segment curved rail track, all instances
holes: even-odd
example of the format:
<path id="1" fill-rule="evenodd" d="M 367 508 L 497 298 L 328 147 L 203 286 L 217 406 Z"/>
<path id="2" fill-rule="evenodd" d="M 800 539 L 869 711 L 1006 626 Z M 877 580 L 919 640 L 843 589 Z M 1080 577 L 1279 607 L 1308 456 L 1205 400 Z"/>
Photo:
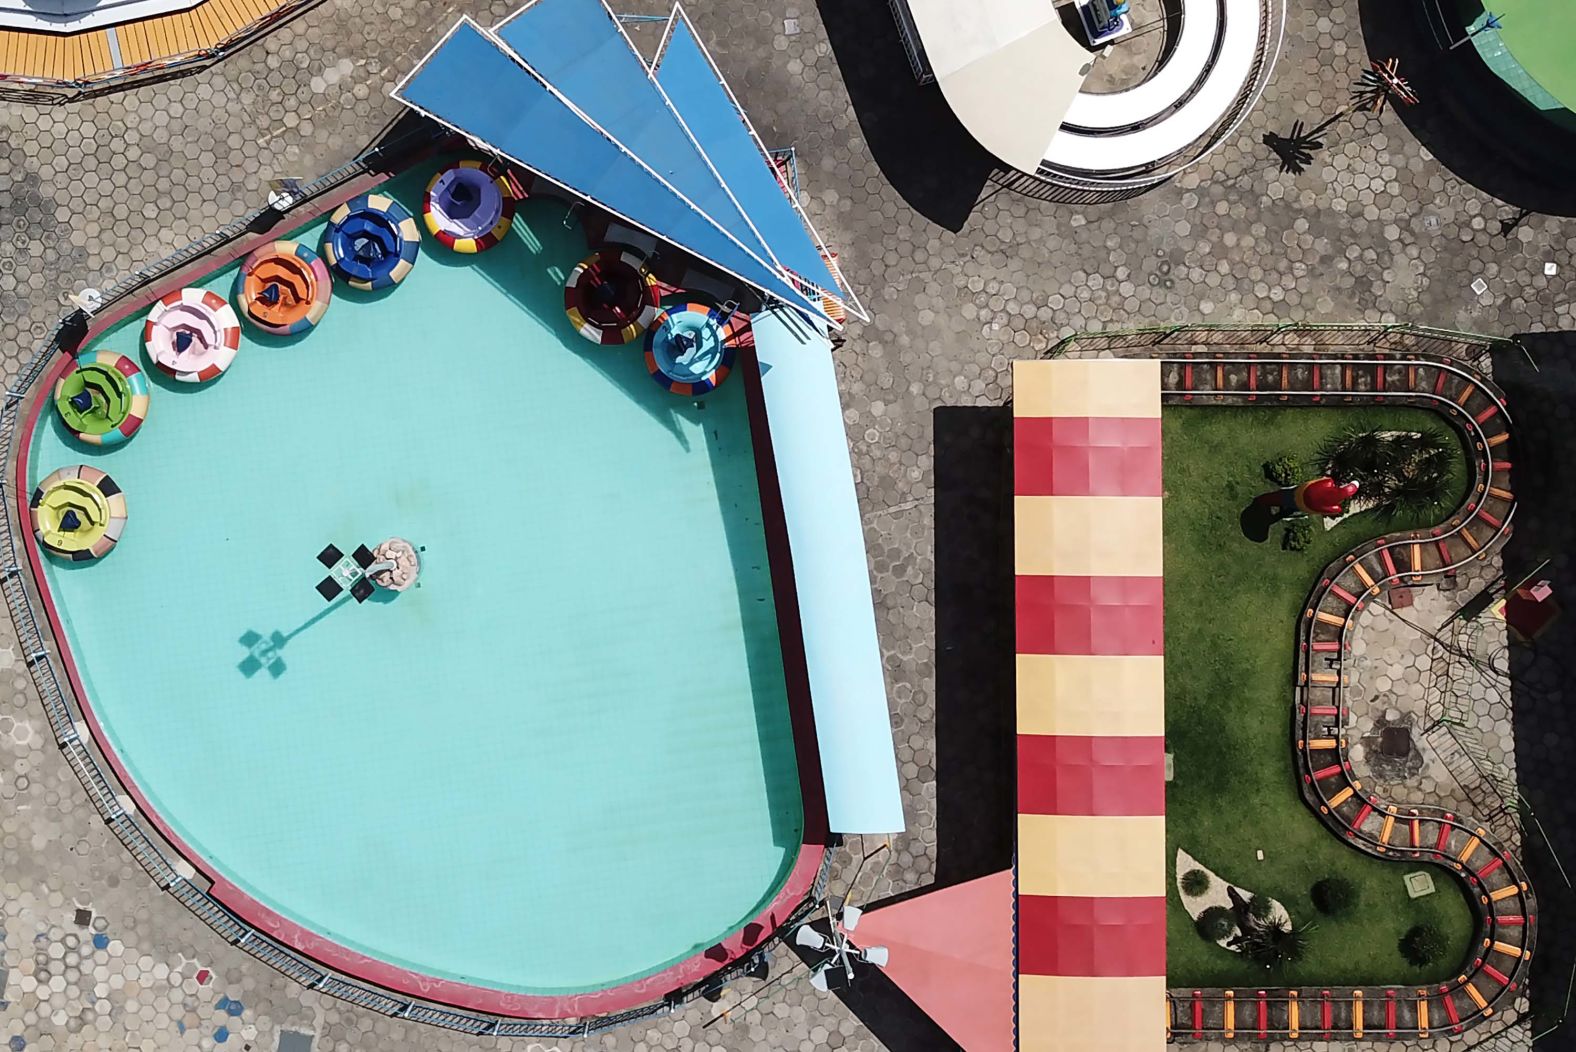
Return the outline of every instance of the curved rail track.
<path id="1" fill-rule="evenodd" d="M 1346 693 L 1352 633 L 1357 615 L 1389 589 L 1449 574 L 1486 555 L 1509 534 L 1515 511 L 1511 454 L 1512 425 L 1504 395 L 1478 370 L 1452 358 L 1422 354 L 1205 354 L 1162 354 L 1164 401 L 1173 405 L 1410 405 L 1433 410 L 1462 435 L 1468 452 L 1470 483 L 1464 503 L 1436 527 L 1387 535 L 1364 542 L 1323 569 L 1299 619 L 1291 730 L 1300 790 L 1306 802 L 1331 832 L 1353 848 L 1386 860 L 1430 863 L 1447 869 L 1466 886 L 1476 919 L 1475 941 L 1452 981 L 1424 986 L 1403 983 L 1359 988 L 1171 989 L 1166 999 L 1167 1032 L 1171 1040 L 1398 1039 L 1449 1036 L 1505 1015 L 1525 987 L 1536 936 L 1536 900 L 1513 849 L 1472 817 L 1427 804 L 1384 800 L 1363 786 L 1347 755 L 1350 726 Z"/>

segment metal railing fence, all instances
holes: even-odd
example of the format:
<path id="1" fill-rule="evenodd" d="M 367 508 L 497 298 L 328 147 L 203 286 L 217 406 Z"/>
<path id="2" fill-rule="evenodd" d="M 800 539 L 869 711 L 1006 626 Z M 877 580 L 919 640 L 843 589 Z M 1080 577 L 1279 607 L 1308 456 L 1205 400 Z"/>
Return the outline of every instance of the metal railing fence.
<path id="1" fill-rule="evenodd" d="M 1224 323 L 1171 325 L 1079 333 L 1063 338 L 1042 355 L 1047 358 L 1057 357 L 1074 350 L 1091 352 L 1120 351 L 1163 346 L 1226 347 L 1264 346 L 1269 347 L 1366 348 L 1402 353 L 1428 353 L 1448 356 L 1480 366 L 1492 350 L 1515 345 L 1513 341 L 1480 334 L 1409 324 L 1323 323 Z"/>
<path id="2" fill-rule="evenodd" d="M 914 77 L 921 84 L 931 83 L 935 79 L 906 0 L 887 0 Z"/>

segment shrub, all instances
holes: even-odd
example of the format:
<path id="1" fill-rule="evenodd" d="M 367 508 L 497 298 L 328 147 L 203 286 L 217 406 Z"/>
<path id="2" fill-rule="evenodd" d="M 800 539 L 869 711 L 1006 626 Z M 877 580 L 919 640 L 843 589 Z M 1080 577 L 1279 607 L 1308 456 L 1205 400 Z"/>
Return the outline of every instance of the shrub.
<path id="1" fill-rule="evenodd" d="M 1330 916 L 1340 916 L 1350 912 L 1358 905 L 1359 893 L 1357 885 L 1343 877 L 1327 877 L 1315 883 L 1311 888 L 1310 896 L 1315 906 L 1320 912 Z"/>
<path id="2" fill-rule="evenodd" d="M 1445 433 L 1434 428 L 1420 433 L 1394 433 L 1371 429 L 1354 428 L 1324 444 L 1319 452 L 1320 468 L 1338 482 L 1357 481 L 1360 487 L 1358 499 L 1371 506 L 1383 520 L 1393 519 L 1401 515 L 1421 516 L 1438 511 L 1449 495 L 1455 471 L 1455 455 L 1451 441 Z"/>
<path id="3" fill-rule="evenodd" d="M 1187 895 L 1196 897 L 1207 892 L 1212 884 L 1209 874 L 1204 870 L 1196 868 L 1187 871 L 1183 874 L 1180 882 L 1182 891 Z"/>
<path id="4" fill-rule="evenodd" d="M 1317 928 L 1312 922 L 1294 928 L 1286 919 L 1267 923 L 1244 935 L 1239 948 L 1246 957 L 1270 970 L 1278 970 L 1301 961 L 1306 955 L 1310 936 Z"/>
<path id="5" fill-rule="evenodd" d="M 1437 961 L 1449 951 L 1449 944 L 1444 934 L 1432 924 L 1421 924 L 1413 927 L 1407 931 L 1399 941 L 1398 948 L 1401 954 L 1408 962 L 1417 967 L 1422 967 Z"/>
<path id="6" fill-rule="evenodd" d="M 1267 480 L 1279 486 L 1285 487 L 1295 485 L 1300 479 L 1302 471 L 1299 459 L 1293 455 L 1283 454 L 1264 463 L 1263 471 Z"/>
<path id="7" fill-rule="evenodd" d="M 1256 895 L 1248 902 L 1248 913 L 1255 919 L 1261 921 L 1268 921 L 1273 912 L 1273 900 L 1265 895 Z"/>
<path id="8" fill-rule="evenodd" d="M 1340 482 L 1357 481 L 1366 489 L 1369 482 L 1390 473 L 1394 468 L 1394 448 L 1381 430 L 1369 428 L 1349 427 L 1340 436 L 1327 439 L 1319 449 L 1317 459 L 1320 470 Z"/>
<path id="9" fill-rule="evenodd" d="M 1283 548 L 1288 551 L 1299 552 L 1307 550 L 1312 544 L 1314 537 L 1314 528 L 1312 523 L 1309 519 L 1300 517 L 1291 520 L 1287 523 L 1283 540 Z"/>
<path id="10" fill-rule="evenodd" d="M 1233 934 L 1238 928 L 1236 919 L 1231 909 L 1224 906 L 1212 906 L 1205 910 L 1196 921 L 1196 928 L 1201 937 L 1210 942 L 1217 942 Z"/>

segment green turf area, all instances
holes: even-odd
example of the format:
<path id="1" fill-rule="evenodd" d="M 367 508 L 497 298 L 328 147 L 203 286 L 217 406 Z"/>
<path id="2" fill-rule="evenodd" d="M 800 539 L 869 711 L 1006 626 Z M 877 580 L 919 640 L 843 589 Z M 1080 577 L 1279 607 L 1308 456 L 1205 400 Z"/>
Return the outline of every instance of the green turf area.
<path id="1" fill-rule="evenodd" d="M 1521 83 L 1516 66 L 1560 106 L 1576 112 L 1576 4 L 1565 0 L 1496 0 L 1487 6 L 1499 17 L 1500 29 L 1484 29 L 1486 17 L 1482 0 L 1462 0 L 1461 6 L 1468 26 L 1476 32 L 1472 43 L 1492 69 L 1541 109 L 1548 109 L 1547 101 Z"/>
<path id="2" fill-rule="evenodd" d="M 1238 516 L 1255 496 L 1272 488 L 1262 475 L 1263 462 L 1283 453 L 1298 455 L 1307 475 L 1321 442 L 1353 425 L 1398 430 L 1447 429 L 1436 415 L 1419 409 L 1270 409 L 1177 407 L 1164 410 L 1166 672 L 1167 748 L 1175 754 L 1175 778 L 1167 790 L 1168 873 L 1179 846 L 1230 883 L 1280 899 L 1296 923 L 1318 921 L 1306 959 L 1287 974 L 1288 981 L 1332 985 L 1433 982 L 1455 975 L 1472 933 L 1472 915 L 1456 880 L 1435 869 L 1436 894 L 1414 901 L 1406 896 L 1402 875 L 1418 866 L 1378 861 L 1345 845 L 1307 809 L 1295 785 L 1290 737 L 1295 627 L 1306 597 L 1324 565 L 1363 540 L 1412 523 L 1383 526 L 1370 514 L 1355 515 L 1330 531 L 1317 531 L 1308 551 L 1282 551 L 1278 526 L 1262 544 L 1244 538 Z M 1206 942 L 1195 932 L 1171 881 L 1168 914 L 1168 982 L 1179 986 L 1244 986 L 1266 982 L 1264 971 L 1239 955 Z M 1414 969 L 1399 956 L 1396 942 L 1410 926 L 1427 921 L 1438 925 L 1458 948 L 1428 969 Z M 1318 915 L 1308 896 L 1312 883 L 1329 875 L 1344 875 L 1360 886 L 1361 906 L 1345 918 Z"/>

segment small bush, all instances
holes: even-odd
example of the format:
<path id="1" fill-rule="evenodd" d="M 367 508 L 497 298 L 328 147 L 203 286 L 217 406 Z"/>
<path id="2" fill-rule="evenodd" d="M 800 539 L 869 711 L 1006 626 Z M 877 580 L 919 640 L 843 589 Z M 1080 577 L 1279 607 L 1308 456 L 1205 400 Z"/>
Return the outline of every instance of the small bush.
<path id="1" fill-rule="evenodd" d="M 1201 937 L 1210 942 L 1218 942 L 1234 933 L 1237 929 L 1236 919 L 1231 909 L 1223 906 L 1213 906 L 1205 910 L 1196 921 L 1196 927 Z"/>
<path id="2" fill-rule="evenodd" d="M 1204 870 L 1196 868 L 1187 871 L 1183 874 L 1180 882 L 1182 891 L 1187 895 L 1195 897 L 1206 893 L 1212 884 L 1209 874 Z"/>
<path id="3" fill-rule="evenodd" d="M 1308 518 L 1296 518 L 1289 521 L 1286 526 L 1283 542 L 1283 548 L 1288 551 L 1299 552 L 1307 550 L 1312 543 L 1314 536 L 1314 526 Z"/>
<path id="4" fill-rule="evenodd" d="M 1402 956 L 1411 964 L 1417 967 L 1422 967 L 1435 962 L 1447 953 L 1449 949 L 1448 941 L 1442 932 L 1432 924 L 1422 924 L 1413 927 L 1407 931 L 1399 941 L 1398 948 Z"/>
<path id="5" fill-rule="evenodd" d="M 1330 916 L 1340 916 L 1350 913 L 1359 902 L 1359 892 L 1357 886 L 1344 877 L 1327 877 L 1315 883 L 1311 888 L 1310 896 L 1315 906 L 1320 912 Z"/>
<path id="6" fill-rule="evenodd" d="M 1273 912 L 1273 900 L 1265 895 L 1256 895 L 1248 902 L 1248 912 L 1254 919 L 1262 921 L 1268 920 Z"/>
<path id="7" fill-rule="evenodd" d="M 1291 454 L 1283 454 L 1264 463 L 1263 471 L 1267 480 L 1279 486 L 1285 487 L 1294 485 L 1299 481 L 1302 471 L 1299 459 Z"/>

